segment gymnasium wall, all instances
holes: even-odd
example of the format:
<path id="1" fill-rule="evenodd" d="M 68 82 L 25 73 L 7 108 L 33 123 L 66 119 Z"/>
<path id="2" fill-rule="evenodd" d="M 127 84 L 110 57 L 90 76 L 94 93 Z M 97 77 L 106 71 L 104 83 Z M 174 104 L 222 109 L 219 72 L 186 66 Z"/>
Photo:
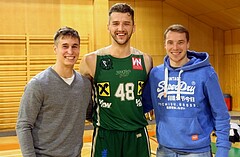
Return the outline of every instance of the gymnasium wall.
<path id="1" fill-rule="evenodd" d="M 240 110 L 240 106 L 234 105 L 240 103 L 238 98 L 237 87 L 239 87 L 236 74 L 236 66 L 230 65 L 238 62 L 238 57 L 235 51 L 238 47 L 232 46 L 237 39 L 234 35 L 237 31 L 225 32 L 217 28 L 213 28 L 170 6 L 159 0 L 127 0 L 123 1 L 111 0 L 10 0 L 2 0 L 0 3 L 0 18 L 1 22 L 0 29 L 0 131 L 12 130 L 15 126 L 19 103 L 25 84 L 37 73 L 49 66 L 54 64 L 55 58 L 53 51 L 53 43 L 52 39 L 53 35 L 58 28 L 62 26 L 69 26 L 78 30 L 81 37 L 81 49 L 80 58 L 74 69 L 78 70 L 80 60 L 83 55 L 104 46 L 110 44 L 111 39 L 107 31 L 108 15 L 108 10 L 111 5 L 117 2 L 126 2 L 132 5 L 135 10 L 136 31 L 133 36 L 131 42 L 132 46 L 136 47 L 142 51 L 151 54 L 155 65 L 161 64 L 165 53 L 163 45 L 163 31 L 170 25 L 174 23 L 179 23 L 184 25 L 189 28 L 190 34 L 191 50 L 202 51 L 207 51 L 210 55 L 210 60 L 219 75 L 220 82 L 223 88 L 224 92 L 230 93 L 233 97 L 233 110 Z M 235 76 L 232 82 L 227 76 Z M 237 62 L 230 62 L 231 59 Z"/>
<path id="2" fill-rule="evenodd" d="M 232 97 L 232 109 L 236 111 L 240 111 L 240 69 L 240 37 L 239 39 L 240 33 L 240 29 L 236 29 L 234 30 L 230 30 L 225 32 L 225 49 L 224 58 L 223 62 L 219 62 L 219 64 L 223 64 L 224 65 L 224 69 L 222 77 L 223 81 L 223 91 L 227 92 L 225 93 L 230 93 Z"/>

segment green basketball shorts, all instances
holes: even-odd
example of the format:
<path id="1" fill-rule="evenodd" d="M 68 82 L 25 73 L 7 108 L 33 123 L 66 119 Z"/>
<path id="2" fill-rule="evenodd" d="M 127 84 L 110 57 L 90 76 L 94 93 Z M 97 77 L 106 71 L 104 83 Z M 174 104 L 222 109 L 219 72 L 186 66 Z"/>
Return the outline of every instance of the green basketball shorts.
<path id="1" fill-rule="evenodd" d="M 99 127 L 95 127 L 97 128 L 94 128 L 93 141 L 92 146 L 91 157 L 150 157 L 151 152 L 150 147 L 149 139 L 148 135 L 147 130 L 145 127 L 137 130 L 135 131 L 125 131 L 111 130 L 107 130 Z"/>

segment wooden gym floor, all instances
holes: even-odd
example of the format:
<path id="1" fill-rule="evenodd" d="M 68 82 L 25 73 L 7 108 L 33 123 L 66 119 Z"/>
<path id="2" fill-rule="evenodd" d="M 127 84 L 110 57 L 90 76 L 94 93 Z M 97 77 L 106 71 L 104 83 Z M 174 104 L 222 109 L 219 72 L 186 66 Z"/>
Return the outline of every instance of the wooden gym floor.
<path id="1" fill-rule="evenodd" d="M 0 137 L 0 157 L 22 157 L 18 142 L 17 137 L 13 135 L 14 136 L 8 136 Z M 91 146 L 92 134 L 92 129 L 86 129 L 84 132 L 84 143 L 82 151 L 82 157 L 90 157 Z M 155 124 L 152 122 L 147 126 L 150 138 L 150 142 L 151 146 L 152 157 L 156 157 L 155 150 L 156 152 L 157 146 L 157 142 L 155 136 Z M 231 151 L 230 149 L 229 157 L 240 157 L 240 142 L 235 142 L 237 143 L 232 144 Z M 240 112 L 230 112 L 231 116 L 235 117 L 235 119 L 233 121 L 239 124 L 240 124 Z M 212 137 L 212 146 L 214 154 L 216 150 L 215 144 L 216 140 L 215 137 Z M 86 124 L 86 126 L 92 125 L 90 124 Z"/>
<path id="2" fill-rule="evenodd" d="M 18 140 L 16 136 L 8 136 L 4 137 L 0 137 L 0 157 L 22 157 L 21 152 L 19 146 Z M 91 129 L 86 129 L 84 132 L 84 143 L 82 151 L 82 157 L 90 157 L 91 145 L 92 136 L 93 130 Z M 155 136 L 155 124 L 152 124 L 147 126 L 150 138 L 151 148 L 153 154 L 156 154 L 154 153 L 157 148 L 157 142 Z"/>
<path id="3" fill-rule="evenodd" d="M 16 136 L 8 136 L 4 137 L 0 137 L 0 157 L 22 157 L 21 152 L 19 146 L 18 140 Z M 90 157 L 91 145 L 92 136 L 93 130 L 91 129 L 86 129 L 84 132 L 84 143 L 82 151 L 82 157 Z M 147 126 L 150 138 L 151 148 L 152 151 L 153 149 L 153 154 L 157 147 L 157 142 L 155 136 L 155 124 L 152 124 Z M 88 125 L 87 123 L 86 125 Z"/>

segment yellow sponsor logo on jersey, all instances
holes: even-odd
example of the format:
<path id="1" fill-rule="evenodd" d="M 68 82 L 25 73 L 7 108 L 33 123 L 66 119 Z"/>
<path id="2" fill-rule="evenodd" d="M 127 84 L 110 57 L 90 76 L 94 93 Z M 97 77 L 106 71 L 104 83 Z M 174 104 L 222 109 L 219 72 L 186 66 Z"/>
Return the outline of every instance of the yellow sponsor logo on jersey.
<path id="1" fill-rule="evenodd" d="M 142 93 L 144 82 L 142 81 L 138 81 L 138 86 L 137 95 L 142 95 Z"/>
<path id="2" fill-rule="evenodd" d="M 108 82 L 103 82 L 101 83 L 97 83 L 97 87 L 99 96 L 110 96 L 110 83 Z"/>

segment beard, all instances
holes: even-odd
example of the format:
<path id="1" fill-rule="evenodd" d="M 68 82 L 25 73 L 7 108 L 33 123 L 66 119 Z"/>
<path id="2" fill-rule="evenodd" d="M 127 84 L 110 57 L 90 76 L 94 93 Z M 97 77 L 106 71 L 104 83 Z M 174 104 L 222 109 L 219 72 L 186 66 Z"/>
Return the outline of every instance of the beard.
<path id="1" fill-rule="evenodd" d="M 126 33 L 127 38 L 124 40 L 119 40 L 117 37 L 117 35 L 114 35 L 117 33 L 111 33 L 112 38 L 117 44 L 121 45 L 125 45 L 127 42 L 128 44 L 128 42 L 130 39 L 132 35 L 132 31 L 129 35 L 127 34 Z"/>

